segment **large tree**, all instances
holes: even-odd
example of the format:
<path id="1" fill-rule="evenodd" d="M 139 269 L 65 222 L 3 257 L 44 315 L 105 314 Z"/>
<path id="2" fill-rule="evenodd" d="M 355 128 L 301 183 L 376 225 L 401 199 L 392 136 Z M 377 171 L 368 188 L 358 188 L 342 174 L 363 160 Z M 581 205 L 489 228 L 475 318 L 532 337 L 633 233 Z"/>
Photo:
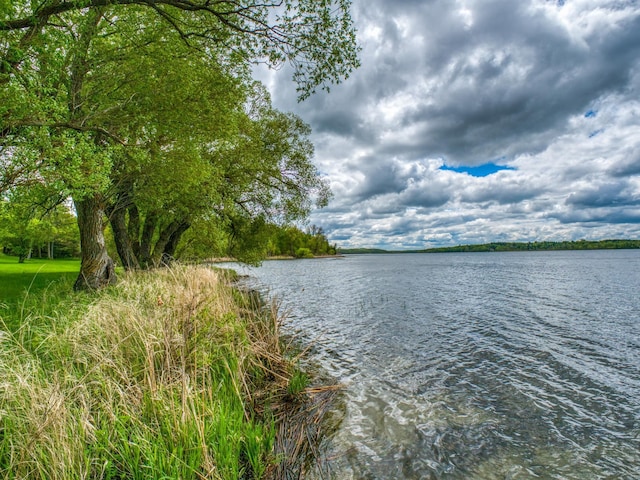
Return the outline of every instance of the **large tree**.
<path id="1" fill-rule="evenodd" d="M 249 78 L 244 68 L 220 63 L 220 59 L 202 56 L 181 44 L 159 46 L 138 41 L 136 50 L 127 55 L 127 61 L 118 63 L 119 70 L 98 81 L 100 90 L 114 91 L 106 87 L 111 82 L 119 86 L 117 95 L 129 100 L 118 116 L 137 118 L 136 112 L 144 112 L 144 122 L 118 121 L 124 127 L 118 135 L 137 138 L 136 158 L 126 155 L 116 160 L 111 176 L 111 194 L 107 199 L 107 210 L 119 255 L 125 268 L 153 267 L 172 258 L 181 237 L 195 222 L 201 228 L 204 220 L 223 226 L 237 237 L 241 225 L 254 224 L 249 231 L 264 223 L 262 217 L 268 216 L 272 221 L 298 219 L 307 215 L 313 199 L 321 204 L 326 201 L 328 191 L 311 162 L 313 147 L 308 138 L 311 129 L 297 117 L 274 110 L 264 87 Z M 168 48 L 173 53 L 167 58 Z M 130 80 L 125 83 L 117 77 Z"/>
<path id="2" fill-rule="evenodd" d="M 266 226 L 266 220 L 283 223 L 303 218 L 307 215 L 313 203 L 325 205 L 329 190 L 311 162 L 313 147 L 308 138 L 309 127 L 296 117 L 273 110 L 266 101 L 261 108 L 224 115 L 235 127 L 218 132 L 213 130 L 203 137 L 191 134 L 189 145 L 169 142 L 146 158 L 143 175 L 125 170 L 119 171 L 114 179 L 115 194 L 108 210 L 119 255 L 125 268 L 147 267 L 170 261 L 183 234 L 190 228 L 226 230 L 233 238 L 232 246 L 238 247 L 242 235 L 245 248 L 249 245 L 248 235 L 260 233 L 259 226 Z M 255 249 L 233 248 L 233 255 L 256 261 Z M 124 162 L 124 166 L 131 166 L 133 162 Z"/>
<path id="3" fill-rule="evenodd" d="M 167 59 L 174 55 L 178 45 L 187 47 L 193 55 L 236 73 L 250 62 L 263 61 L 275 66 L 289 61 L 293 66 L 300 99 L 304 99 L 318 87 L 345 77 L 357 64 L 355 40 L 349 12 L 349 0 L 301 0 L 263 1 L 229 0 L 18 0 L 0 3 L 0 184 L 2 189 L 35 181 L 55 183 L 72 195 L 76 206 L 82 246 L 82 265 L 76 288 L 98 288 L 115 280 L 113 262 L 107 253 L 103 233 L 103 222 L 113 188 L 114 169 L 129 170 L 153 157 L 152 142 L 165 161 L 172 161 L 166 153 L 173 149 L 178 160 L 186 153 L 178 137 L 167 141 L 155 127 L 150 109 L 130 109 L 130 105 L 140 105 L 135 94 L 127 98 L 120 93 L 139 80 L 144 67 L 135 75 L 120 75 L 137 50 L 154 46 L 157 55 L 165 54 Z M 187 76 L 171 91 L 156 92 L 167 97 L 193 85 L 194 78 Z M 164 111 L 171 125 L 171 111 Z"/>

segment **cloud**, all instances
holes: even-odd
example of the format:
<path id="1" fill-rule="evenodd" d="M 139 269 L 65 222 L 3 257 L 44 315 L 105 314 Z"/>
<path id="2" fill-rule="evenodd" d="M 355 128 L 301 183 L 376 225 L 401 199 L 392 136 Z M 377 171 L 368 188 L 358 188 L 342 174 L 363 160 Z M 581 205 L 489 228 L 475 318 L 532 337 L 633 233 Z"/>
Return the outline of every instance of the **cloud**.
<path id="1" fill-rule="evenodd" d="M 572 206 L 577 206 L 587 208 L 629 206 L 633 206 L 640 205 L 640 192 L 637 187 L 627 180 L 620 180 L 616 181 L 608 181 L 604 183 L 597 184 L 589 183 L 582 190 L 570 194 L 567 198 L 566 203 Z"/>
<path id="2" fill-rule="evenodd" d="M 628 237 L 640 238 L 638 204 L 640 189 L 640 4 L 630 0 L 515 1 L 511 0 L 353 0 L 353 12 L 362 46 L 362 67 L 346 81 L 299 104 L 295 102 L 295 88 L 287 78 L 288 71 L 263 72 L 278 108 L 293 111 L 313 126 L 317 165 L 330 181 L 335 196 L 328 208 L 314 213 L 310 221 L 322 225 L 333 240 L 345 245 L 411 247 L 488 241 Z M 440 167 L 475 167 L 492 162 L 511 168 L 481 178 Z"/>

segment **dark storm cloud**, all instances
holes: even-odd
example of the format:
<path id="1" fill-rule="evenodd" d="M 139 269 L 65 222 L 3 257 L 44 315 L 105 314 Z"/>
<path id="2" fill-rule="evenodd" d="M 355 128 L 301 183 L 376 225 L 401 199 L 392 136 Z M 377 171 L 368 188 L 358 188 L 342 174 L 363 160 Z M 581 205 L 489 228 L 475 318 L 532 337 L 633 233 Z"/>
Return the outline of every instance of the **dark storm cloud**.
<path id="1" fill-rule="evenodd" d="M 328 133 L 350 137 L 357 136 L 361 129 L 361 123 L 353 111 L 338 110 L 336 109 L 317 116 L 314 121 L 315 131 L 319 133 Z"/>
<path id="2" fill-rule="evenodd" d="M 406 206 L 413 207 L 430 208 L 439 207 L 447 203 L 450 198 L 448 192 L 441 190 L 434 189 L 429 186 L 424 185 L 415 187 L 416 188 L 407 189 L 402 197 L 403 202 Z"/>
<path id="3" fill-rule="evenodd" d="M 610 172 L 612 176 L 617 177 L 640 176 L 640 146 L 637 146 L 635 150 L 627 153 L 628 156 L 618 163 L 617 163 L 611 167 Z"/>
<path id="4" fill-rule="evenodd" d="M 360 171 L 365 175 L 358 188 L 355 188 L 352 194 L 355 200 L 362 200 L 384 194 L 391 193 L 398 193 L 404 190 L 407 181 L 395 170 L 394 165 L 390 162 L 383 162 L 372 159 L 364 159 L 363 163 L 360 166 Z"/>
<path id="5" fill-rule="evenodd" d="M 593 209 L 571 211 L 554 216 L 563 223 L 568 224 L 574 224 L 578 223 L 583 224 L 602 224 L 606 225 L 611 224 L 636 224 L 640 223 L 640 209 L 621 209 L 604 208 L 600 209 Z"/>
<path id="6" fill-rule="evenodd" d="M 592 102 L 605 93 L 624 90 L 628 85 L 632 70 L 637 64 L 638 46 L 640 42 L 640 22 L 638 18 L 622 22 L 620 35 L 602 35 L 597 30 L 579 43 L 540 14 L 531 15 L 528 2 L 513 2 L 509 0 L 484 2 L 473 9 L 474 22 L 461 39 L 458 33 L 452 36 L 453 43 L 446 34 L 432 37 L 429 50 L 438 50 L 440 58 L 428 56 L 429 60 L 443 60 L 433 65 L 425 62 L 420 75 L 427 80 L 434 77 L 440 80 L 433 93 L 439 99 L 433 103 L 430 98 L 403 119 L 404 124 L 421 124 L 422 147 L 460 163 L 477 163 L 501 155 L 514 155 L 543 149 L 549 139 L 565 126 L 568 117 L 588 110 Z M 536 138 L 535 133 L 544 134 L 542 138 Z M 452 42 L 456 49 L 447 48 Z"/>
<path id="7" fill-rule="evenodd" d="M 637 214 L 640 185 L 640 5 L 634 0 L 572 0 L 561 3 L 543 0 L 353 0 L 353 12 L 362 48 L 362 67 L 346 81 L 297 104 L 293 87 L 286 79 L 287 69 L 268 77 L 275 104 L 283 110 L 293 110 L 313 127 L 317 165 L 330 181 L 335 197 L 327 209 L 314 213 L 312 221 L 323 225 L 331 237 L 355 245 L 451 244 L 463 240 L 576 238 L 604 236 L 640 236 L 640 220 Z M 438 169 L 442 166 L 476 166 L 490 162 L 516 168 L 480 178 Z"/>
<path id="8" fill-rule="evenodd" d="M 572 193 L 567 199 L 566 204 L 575 206 L 590 208 L 594 207 L 629 206 L 640 205 L 640 195 L 629 182 L 624 180 L 616 182 L 609 182 L 602 184 L 589 186 L 580 192 Z"/>

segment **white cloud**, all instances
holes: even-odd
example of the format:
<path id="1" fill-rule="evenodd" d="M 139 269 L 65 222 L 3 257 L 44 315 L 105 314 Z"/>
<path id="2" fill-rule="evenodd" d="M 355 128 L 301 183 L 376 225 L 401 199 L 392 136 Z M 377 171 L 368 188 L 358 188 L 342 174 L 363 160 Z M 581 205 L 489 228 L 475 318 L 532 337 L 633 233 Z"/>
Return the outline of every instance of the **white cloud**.
<path id="1" fill-rule="evenodd" d="M 335 197 L 327 209 L 313 213 L 311 221 L 323 226 L 333 240 L 345 246 L 421 247 L 490 241 L 629 237 L 640 238 L 640 17 L 640 5 L 630 0 L 515 1 L 511 0 L 398 0 L 354 0 L 353 9 L 363 49 L 362 67 L 345 82 L 300 104 L 295 103 L 295 88 L 285 77 L 287 69 L 265 75 L 278 108 L 294 111 L 313 126 L 317 166 L 329 178 Z M 446 160 L 447 165 L 477 165 L 492 161 L 515 168 L 481 178 L 439 169 Z"/>

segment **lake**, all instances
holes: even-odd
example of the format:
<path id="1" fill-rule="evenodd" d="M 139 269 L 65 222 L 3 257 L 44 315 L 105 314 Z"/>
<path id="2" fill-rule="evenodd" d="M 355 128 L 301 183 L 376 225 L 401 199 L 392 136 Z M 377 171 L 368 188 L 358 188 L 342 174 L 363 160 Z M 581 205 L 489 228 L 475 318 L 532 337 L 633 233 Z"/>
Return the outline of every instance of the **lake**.
<path id="1" fill-rule="evenodd" d="M 266 262 L 259 268 L 239 268 L 251 286 L 280 299 L 288 317 L 284 330 L 312 346 L 309 359 L 345 385 L 343 419 L 329 441 L 333 477 L 340 479 L 640 479 L 640 250 L 610 251 L 573 251 L 376 255 L 355 255 L 342 258 Z"/>

